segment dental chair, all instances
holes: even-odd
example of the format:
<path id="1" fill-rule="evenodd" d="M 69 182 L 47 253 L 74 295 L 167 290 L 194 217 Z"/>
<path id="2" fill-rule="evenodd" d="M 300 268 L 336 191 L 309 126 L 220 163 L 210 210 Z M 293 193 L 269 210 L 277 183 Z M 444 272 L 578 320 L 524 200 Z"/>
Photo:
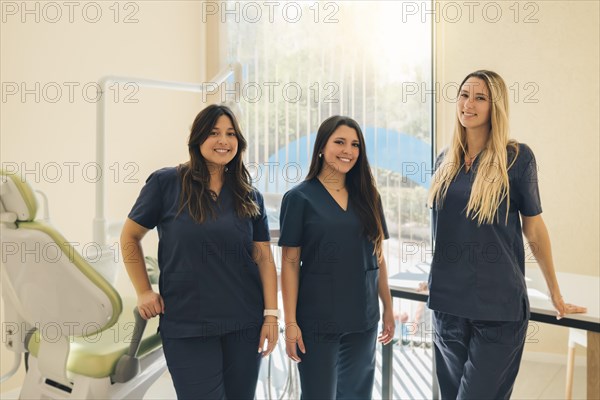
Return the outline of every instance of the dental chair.
<path id="1" fill-rule="evenodd" d="M 84 259 L 64 237 L 49 224 L 35 220 L 37 209 L 36 197 L 29 185 L 16 176 L 0 171 L 0 243 L 2 247 L 0 270 L 4 311 L 2 338 L 4 345 L 13 352 L 19 363 L 24 352 L 27 370 L 19 399 L 142 399 L 146 391 L 166 370 L 160 337 L 157 333 L 158 319 L 143 320 L 137 312 L 135 299 L 122 299 L 113 286 Z"/>

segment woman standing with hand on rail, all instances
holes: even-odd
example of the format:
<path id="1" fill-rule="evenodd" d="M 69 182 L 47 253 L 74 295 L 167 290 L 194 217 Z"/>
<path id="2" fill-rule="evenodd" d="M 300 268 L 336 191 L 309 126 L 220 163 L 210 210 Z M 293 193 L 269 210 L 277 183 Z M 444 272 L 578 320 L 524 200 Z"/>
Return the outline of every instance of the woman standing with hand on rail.
<path id="1" fill-rule="evenodd" d="M 318 130 L 309 171 L 305 181 L 286 193 L 282 201 L 279 244 L 282 248 L 282 285 L 286 331 L 286 350 L 289 357 L 298 363 L 303 399 L 371 399 L 375 367 L 375 352 L 379 314 L 378 294 L 383 303 L 383 331 L 379 337 L 379 342 L 389 343 L 395 334 L 391 295 L 388 284 L 386 264 L 382 252 L 382 242 L 388 235 L 380 199 L 367 159 L 364 138 L 359 125 L 349 117 L 333 116 L 323 122 Z"/>
<path id="2" fill-rule="evenodd" d="M 436 371 L 443 399 L 506 399 L 510 397 L 520 364 L 530 314 L 525 278 L 523 233 L 527 239 L 546 280 L 558 319 L 568 313 L 586 312 L 584 308 L 565 303 L 560 293 L 551 254 L 549 235 L 543 220 L 537 180 L 537 166 L 533 151 L 526 145 L 509 139 L 508 124 L 508 93 L 503 79 L 495 72 L 482 70 L 469 74 L 459 86 L 455 127 L 451 146 L 438 157 L 428 202 L 433 209 L 434 253 L 429 280 L 429 306 L 434 312 Z"/>
<path id="3" fill-rule="evenodd" d="M 177 167 L 161 169 L 150 175 L 126 221 L 121 236 L 121 244 L 127 270 L 138 297 L 138 308 L 142 317 L 146 319 L 160 315 L 160 330 L 165 356 L 179 399 L 250 399 L 254 397 L 261 357 L 270 354 L 278 340 L 276 272 L 271 255 L 269 231 L 262 195 L 251 186 L 249 174 L 242 161 L 242 156 L 247 144 L 231 110 L 225 106 L 211 105 L 200 112 L 194 121 L 188 143 L 190 161 Z M 159 238 L 160 294 L 153 291 L 148 280 L 141 244 L 143 236 L 154 227 L 158 228 Z M 265 339 L 269 346 L 263 351 Z"/>

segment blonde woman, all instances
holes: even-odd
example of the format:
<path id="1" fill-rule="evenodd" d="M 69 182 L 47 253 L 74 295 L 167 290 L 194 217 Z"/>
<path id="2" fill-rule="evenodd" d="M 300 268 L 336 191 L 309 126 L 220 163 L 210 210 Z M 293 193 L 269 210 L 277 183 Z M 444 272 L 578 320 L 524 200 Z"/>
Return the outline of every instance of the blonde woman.
<path id="1" fill-rule="evenodd" d="M 428 202 L 433 211 L 435 249 L 429 280 L 429 306 L 434 312 L 436 366 L 442 399 L 475 398 L 505 399 L 510 397 L 521 359 L 530 312 L 524 276 L 525 271 L 523 233 L 542 271 L 559 318 L 568 313 L 585 312 L 584 308 L 565 303 L 561 295 L 552 259 L 549 236 L 541 215 L 542 210 L 537 181 L 537 166 L 533 152 L 527 145 L 508 139 L 508 98 L 506 85 L 499 75 L 491 71 L 480 70 L 469 74 L 460 85 L 457 102 L 455 129 L 451 146 L 438 157 Z"/>

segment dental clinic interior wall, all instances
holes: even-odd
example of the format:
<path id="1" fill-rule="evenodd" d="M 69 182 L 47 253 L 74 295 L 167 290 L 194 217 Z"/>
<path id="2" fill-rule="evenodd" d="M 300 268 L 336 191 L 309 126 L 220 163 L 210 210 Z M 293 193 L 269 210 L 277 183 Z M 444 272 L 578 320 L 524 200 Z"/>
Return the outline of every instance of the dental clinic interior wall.
<path id="1" fill-rule="evenodd" d="M 69 241 L 78 242 L 78 250 L 92 245 L 92 220 L 94 216 L 96 97 L 95 82 L 105 75 L 117 75 L 186 82 L 200 82 L 206 80 L 206 25 L 200 22 L 201 4 L 193 1 L 171 2 L 140 1 L 130 2 L 69 2 L 3 2 L 1 32 L 1 78 L 2 84 L 0 161 L 5 169 L 27 170 L 26 178 L 36 188 L 45 192 L 49 200 L 51 221 Z M 113 167 L 104 171 L 108 180 L 107 205 L 108 217 L 123 220 L 150 171 L 166 164 L 177 164 L 187 158 L 186 140 L 192 121 L 202 105 L 199 94 L 169 92 L 164 90 L 113 86 L 108 93 L 111 99 L 107 108 L 107 165 Z M 1 343 L 1 373 L 7 372 L 12 362 L 12 356 Z M 21 380 L 16 377 L 2 385 L 3 390 L 19 384 Z"/>
<path id="2" fill-rule="evenodd" d="M 511 99 L 511 136 L 528 144 L 536 154 L 544 220 L 550 233 L 555 264 L 558 271 L 599 276 L 599 270 L 599 110 L 599 49 L 599 3 L 595 1 L 559 1 L 501 2 L 474 2 L 477 6 L 469 17 L 469 10 L 465 5 L 461 9 L 461 18 L 457 21 L 457 11 L 448 7 L 449 2 L 441 2 L 436 39 L 437 78 L 442 88 L 460 82 L 468 72 L 482 68 L 495 70 L 502 75 L 510 89 Z M 566 354 L 568 329 L 539 324 L 539 332 L 530 331 L 526 351 L 533 352 Z M 454 120 L 455 106 L 443 97 L 438 104 L 437 121 L 438 150 L 449 144 Z M 532 261 L 528 261 L 528 266 L 537 265 Z"/>
<path id="3" fill-rule="evenodd" d="M 94 210 L 95 117 L 94 82 L 106 74 L 175 81 L 198 82 L 212 78 L 219 52 L 202 21 L 201 2 L 118 2 L 100 2 L 101 17 L 89 2 L 79 2 L 71 9 L 59 2 L 61 17 L 44 2 L 25 2 L 2 2 L 2 21 L 0 34 L 2 95 L 0 124 L 1 134 L 0 160 L 5 168 L 18 168 L 36 188 L 44 191 L 49 198 L 51 220 L 68 240 L 80 243 L 79 249 L 92 242 L 92 222 Z M 598 276 L 599 254 L 598 141 L 599 125 L 599 33 L 598 2 L 589 1 L 542 1 L 518 3 L 518 16 L 510 7 L 514 2 L 498 2 L 503 13 L 499 20 L 490 6 L 483 18 L 484 1 L 474 8 L 471 22 L 468 8 L 458 1 L 462 15 L 457 21 L 454 10 L 441 8 L 436 23 L 436 79 L 441 86 L 461 81 L 466 73 L 478 68 L 491 68 L 504 76 L 511 89 L 512 136 L 530 145 L 537 156 L 544 216 L 552 239 L 557 270 Z M 115 86 L 108 91 L 107 150 L 108 206 L 108 218 L 123 219 L 150 171 L 163 166 L 177 164 L 187 158 L 185 141 L 194 116 L 202 106 L 199 94 L 176 93 L 155 89 Z M 567 330 L 541 326 L 536 343 L 528 345 L 528 351 L 565 354 Z M 443 95 L 437 104 L 437 129 L 438 150 L 449 143 L 455 106 Z M 416 2 L 402 18 L 433 18 L 421 10 L 422 2 Z M 8 370 L 12 357 L 0 345 L 2 373 Z M 15 377 L 2 390 L 19 383 Z"/>

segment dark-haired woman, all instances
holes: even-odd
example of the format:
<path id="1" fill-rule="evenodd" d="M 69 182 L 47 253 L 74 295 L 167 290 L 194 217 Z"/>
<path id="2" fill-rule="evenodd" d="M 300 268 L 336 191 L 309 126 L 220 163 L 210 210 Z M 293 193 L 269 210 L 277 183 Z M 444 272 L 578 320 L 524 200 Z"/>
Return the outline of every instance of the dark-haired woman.
<path id="1" fill-rule="evenodd" d="M 318 131 L 309 172 L 305 181 L 286 193 L 282 202 L 279 244 L 282 248 L 282 284 L 286 331 L 286 350 L 289 357 L 298 363 L 303 399 L 370 399 L 374 380 L 377 327 L 380 315 L 378 295 L 383 303 L 383 330 L 378 340 L 386 344 L 394 337 L 394 321 L 385 261 L 382 252 L 382 242 L 388 235 L 380 199 L 367 159 L 364 137 L 358 124 L 350 118 L 335 115 L 323 122 Z"/>
<path id="2" fill-rule="evenodd" d="M 121 244 L 126 268 L 138 296 L 138 308 L 142 317 L 146 319 L 160 315 L 160 332 L 167 364 L 179 399 L 253 399 L 255 391 L 261 357 L 269 354 L 277 343 L 277 319 L 276 271 L 270 252 L 267 219 L 261 194 L 251 186 L 248 172 L 243 163 L 242 156 L 247 144 L 232 112 L 228 107 L 213 105 L 200 112 L 194 121 L 188 143 L 190 161 L 177 167 L 163 168 L 150 175 L 126 221 L 121 236 Z M 146 233 L 156 226 L 159 234 L 160 294 L 152 290 L 147 274 L 140 242 Z M 267 339 L 268 347 L 262 350 Z"/>

